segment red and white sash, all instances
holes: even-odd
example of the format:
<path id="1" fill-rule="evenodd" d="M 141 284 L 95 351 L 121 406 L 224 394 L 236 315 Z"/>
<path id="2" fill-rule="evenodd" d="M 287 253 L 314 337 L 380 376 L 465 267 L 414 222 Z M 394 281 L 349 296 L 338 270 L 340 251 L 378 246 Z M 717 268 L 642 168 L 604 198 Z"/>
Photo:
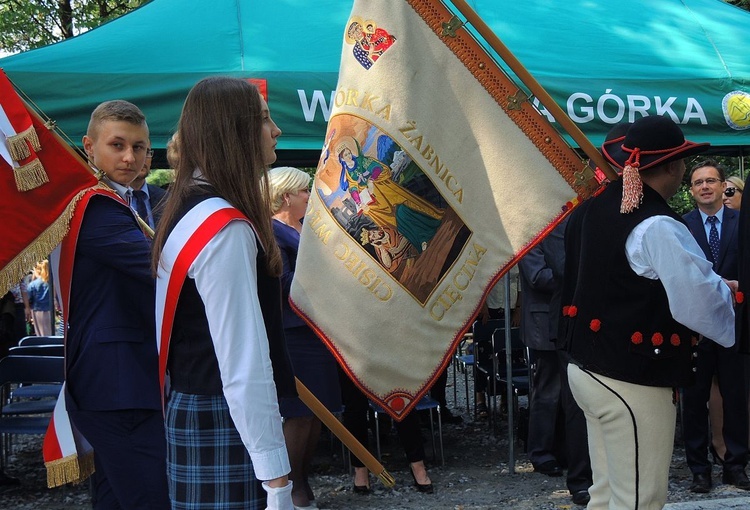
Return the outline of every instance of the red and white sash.
<path id="1" fill-rule="evenodd" d="M 57 401 L 43 444 L 43 452 L 49 487 L 55 487 L 68 483 L 78 483 L 89 477 L 94 471 L 93 448 L 71 423 L 66 407 L 65 398 L 66 388 L 64 384 Z M 77 241 L 86 209 L 92 197 L 98 195 L 105 196 L 121 203 L 127 207 L 127 203 L 118 195 L 109 189 L 101 186 L 88 189 L 81 199 L 70 222 L 69 232 L 53 255 L 53 266 L 57 266 L 53 272 L 58 277 L 57 288 L 63 311 L 63 324 L 68 325 L 71 287 Z M 66 342 L 67 344 L 67 328 L 65 328 Z"/>
<path id="2" fill-rule="evenodd" d="M 156 293 L 156 321 L 157 347 L 159 354 L 159 374 L 163 403 L 165 396 L 165 380 L 169 348 L 176 309 L 182 287 L 192 264 L 212 238 L 232 221 L 239 220 L 248 222 L 252 228 L 252 223 L 239 211 L 222 198 L 209 198 L 192 208 L 177 224 L 169 236 L 163 248 L 157 274 Z"/>

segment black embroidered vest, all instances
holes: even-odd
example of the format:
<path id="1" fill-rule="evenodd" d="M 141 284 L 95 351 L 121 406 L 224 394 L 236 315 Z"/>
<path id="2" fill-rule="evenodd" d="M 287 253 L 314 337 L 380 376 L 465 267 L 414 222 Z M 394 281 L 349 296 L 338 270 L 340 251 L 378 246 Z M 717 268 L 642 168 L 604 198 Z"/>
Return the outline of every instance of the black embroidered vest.
<path id="1" fill-rule="evenodd" d="M 222 393 L 222 385 L 218 364 L 213 345 L 203 302 L 192 278 L 186 278 L 181 291 L 176 310 L 167 366 L 171 388 L 177 391 L 190 394 L 217 395 Z M 278 397 L 292 397 L 297 396 L 295 383 L 283 331 L 281 304 L 281 289 L 279 278 L 268 275 L 265 262 L 265 254 L 258 240 L 258 256 L 256 260 L 259 299 L 268 338 L 274 378 Z M 196 187 L 187 200 L 170 229 L 191 209 L 204 200 L 218 196 L 211 187 Z"/>
<path id="2" fill-rule="evenodd" d="M 661 282 L 636 275 L 630 267 L 626 257 L 625 246 L 627 237 L 638 224 L 651 216 L 664 215 L 683 223 L 657 192 L 645 185 L 643 201 L 640 207 L 630 214 L 621 214 L 619 210 L 622 194 L 622 182 L 613 182 L 599 197 L 593 198 L 580 222 L 571 222 L 572 231 L 566 233 L 581 244 L 577 247 L 566 246 L 566 254 L 578 255 L 575 289 L 571 303 L 563 303 L 563 315 L 566 347 L 574 361 L 583 368 L 615 379 L 648 386 L 675 387 L 689 385 L 692 377 L 691 361 L 694 338 L 690 330 L 674 320 L 671 315 L 665 290 Z"/>

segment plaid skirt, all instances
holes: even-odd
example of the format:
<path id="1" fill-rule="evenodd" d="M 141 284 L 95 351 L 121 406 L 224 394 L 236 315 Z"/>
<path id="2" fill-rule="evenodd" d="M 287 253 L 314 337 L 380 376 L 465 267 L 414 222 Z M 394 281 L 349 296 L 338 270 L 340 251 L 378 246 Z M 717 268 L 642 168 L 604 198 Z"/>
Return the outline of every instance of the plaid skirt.
<path id="1" fill-rule="evenodd" d="M 227 403 L 223 395 L 197 395 L 172 392 L 166 409 L 167 467 L 170 498 L 173 510 L 256 509 L 263 510 L 266 506 L 266 494 L 261 484 L 255 477 L 251 460 L 230 416 Z"/>

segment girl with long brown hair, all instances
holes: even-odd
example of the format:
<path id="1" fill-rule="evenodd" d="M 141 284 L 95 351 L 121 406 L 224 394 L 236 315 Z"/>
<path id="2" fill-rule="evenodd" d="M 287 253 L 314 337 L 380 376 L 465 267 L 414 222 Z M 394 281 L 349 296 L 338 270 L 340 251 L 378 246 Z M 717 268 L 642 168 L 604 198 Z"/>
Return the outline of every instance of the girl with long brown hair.
<path id="1" fill-rule="evenodd" d="M 254 86 L 241 79 L 213 77 L 202 80 L 188 94 L 178 126 L 179 142 L 176 174 L 154 242 L 153 261 L 157 274 L 157 324 L 162 384 L 168 375 L 170 388 L 165 413 L 168 448 L 167 466 L 172 508 L 191 508 L 201 505 L 213 508 L 292 508 L 288 461 L 277 397 L 296 395 L 283 337 L 280 300 L 281 256 L 273 236 L 266 169 L 276 159 L 275 146 L 281 132 L 271 119 L 266 102 Z"/>

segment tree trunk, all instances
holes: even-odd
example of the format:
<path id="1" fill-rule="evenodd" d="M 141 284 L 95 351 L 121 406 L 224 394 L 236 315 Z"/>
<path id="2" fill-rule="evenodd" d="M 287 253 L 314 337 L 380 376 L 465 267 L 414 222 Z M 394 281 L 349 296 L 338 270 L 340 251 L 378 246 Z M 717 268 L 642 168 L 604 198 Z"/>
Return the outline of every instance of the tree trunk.
<path id="1" fill-rule="evenodd" d="M 58 14 L 60 22 L 60 26 L 63 38 L 66 39 L 73 37 L 73 12 L 70 0 L 57 0 L 58 8 Z"/>

